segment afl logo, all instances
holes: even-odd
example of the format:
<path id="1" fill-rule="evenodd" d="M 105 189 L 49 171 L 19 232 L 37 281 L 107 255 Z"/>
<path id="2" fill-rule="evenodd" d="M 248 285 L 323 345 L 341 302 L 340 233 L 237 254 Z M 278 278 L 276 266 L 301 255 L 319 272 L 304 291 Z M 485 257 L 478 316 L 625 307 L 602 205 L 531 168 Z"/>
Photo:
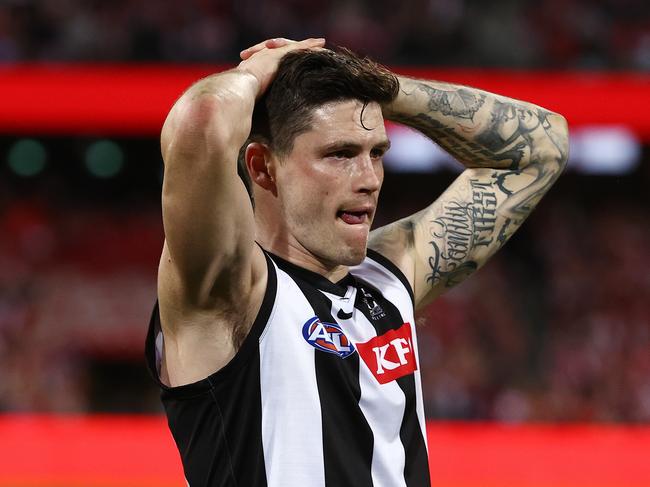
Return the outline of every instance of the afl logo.
<path id="1" fill-rule="evenodd" d="M 346 358 L 355 352 L 355 348 L 344 333 L 338 324 L 328 323 L 322 323 L 317 316 L 308 320 L 303 326 L 302 333 L 305 340 L 316 349 L 326 352 L 335 354 L 342 358 Z"/>

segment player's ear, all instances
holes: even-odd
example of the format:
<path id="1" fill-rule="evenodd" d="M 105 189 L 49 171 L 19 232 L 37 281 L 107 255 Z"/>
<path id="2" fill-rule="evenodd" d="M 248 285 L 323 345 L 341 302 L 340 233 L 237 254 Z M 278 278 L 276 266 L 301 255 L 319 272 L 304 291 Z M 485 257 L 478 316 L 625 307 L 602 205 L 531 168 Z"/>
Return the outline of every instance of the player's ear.
<path id="1" fill-rule="evenodd" d="M 266 190 L 270 191 L 277 197 L 277 190 L 274 175 L 275 168 L 269 147 L 265 144 L 257 142 L 252 142 L 246 147 L 245 156 L 246 163 L 252 182 Z"/>

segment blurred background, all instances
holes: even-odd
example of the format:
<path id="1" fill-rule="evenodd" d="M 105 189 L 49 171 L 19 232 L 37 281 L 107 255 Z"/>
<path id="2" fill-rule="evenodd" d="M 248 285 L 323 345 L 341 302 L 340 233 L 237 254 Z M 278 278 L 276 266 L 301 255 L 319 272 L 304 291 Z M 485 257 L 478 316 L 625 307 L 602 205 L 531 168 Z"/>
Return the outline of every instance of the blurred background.
<path id="1" fill-rule="evenodd" d="M 187 0 L 183 2 L 143 0 L 4 0 L 0 2 L 0 460 L 1 486 L 183 486 L 177 453 L 162 420 L 158 393 L 143 364 L 143 341 L 155 295 L 156 269 L 163 238 L 159 203 L 162 169 L 158 137 L 165 115 L 176 98 L 194 79 L 235 65 L 240 50 L 265 38 L 323 36 L 405 73 L 463 83 L 531 101 L 567 115 L 571 129 L 571 158 L 566 172 L 524 226 L 484 269 L 420 313 L 420 357 L 432 468 L 440 485 L 641 486 L 650 482 L 646 453 L 650 439 L 639 432 L 650 420 L 650 3 L 646 0 L 405 0 L 397 3 L 385 0 Z M 387 175 L 377 221 L 379 225 L 418 210 L 432 201 L 459 173 L 459 166 L 428 140 L 398 125 L 388 126 L 393 146 L 385 160 Z M 512 423 L 555 425 L 579 423 L 589 429 L 509 428 Z M 453 483 L 475 467 L 475 482 Z M 497 475 L 486 482 L 486 472 L 507 472 L 509 483 Z M 140 480 L 148 464 L 150 481 Z"/>
<path id="2" fill-rule="evenodd" d="M 559 111 L 566 107 L 572 134 L 569 168 L 522 229 L 482 271 L 420 313 L 420 356 L 426 412 L 430 419 L 513 422 L 580 422 L 638 424 L 650 422 L 650 75 L 650 3 L 645 0 L 505 0 L 486 2 L 475 0 L 321 0 L 187 0 L 183 2 L 119 0 L 7 0 L 0 2 L 0 83 L 5 98 L 0 104 L 0 413 L 160 413 L 158 393 L 143 364 L 143 340 L 155 295 L 156 268 L 163 237 L 159 205 L 162 165 L 157 136 L 166 111 L 193 78 L 234 65 L 241 49 L 269 37 L 325 36 L 329 41 L 369 55 L 399 71 L 457 81 L 511 95 L 530 93 L 529 100 Z M 400 126 L 389 126 L 393 147 L 386 160 L 387 174 L 377 224 L 385 223 L 429 204 L 453 179 L 460 168 L 433 144 Z M 151 100 L 123 95 L 124 118 L 111 125 L 102 122 L 102 112 L 79 101 L 76 91 L 92 89 L 83 75 L 72 77 L 61 96 L 51 96 L 45 87 L 65 70 L 101 70 L 97 99 L 110 95 L 114 75 L 123 81 L 141 67 L 161 69 L 138 84 L 140 94 L 170 71 L 190 73 L 157 103 L 154 116 L 140 126 L 126 115 L 132 105 L 148 106 Z M 56 124 L 65 107 L 91 116 L 75 125 Z M 588 98 L 572 98 L 583 86 L 593 90 Z M 59 115 L 48 108 L 51 104 L 64 107 Z M 29 122 L 19 118 L 26 112 L 35 114 Z M 12 103 L 12 89 L 24 97 Z"/>

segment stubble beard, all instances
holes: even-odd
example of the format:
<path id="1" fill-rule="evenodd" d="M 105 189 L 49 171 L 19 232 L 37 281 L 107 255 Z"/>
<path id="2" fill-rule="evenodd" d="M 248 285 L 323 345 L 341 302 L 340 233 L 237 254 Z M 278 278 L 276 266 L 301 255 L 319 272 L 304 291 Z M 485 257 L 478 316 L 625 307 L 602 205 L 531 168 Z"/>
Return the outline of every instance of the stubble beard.
<path id="1" fill-rule="evenodd" d="M 366 255 L 369 231 L 366 232 L 365 237 L 347 235 L 341 231 L 337 222 L 331 227 L 327 222 L 306 213 L 293 215 L 286 213 L 287 220 L 296 231 L 295 236 L 302 247 L 328 268 L 333 268 L 339 266 L 356 266 L 364 260 Z"/>
<path id="2" fill-rule="evenodd" d="M 364 259 L 366 255 L 368 238 L 367 240 L 367 236 L 363 243 L 359 242 L 347 242 L 342 237 L 338 241 L 332 239 L 321 252 L 320 258 L 327 261 L 332 266 L 336 266 L 340 265 L 347 266 L 355 266 L 361 263 Z"/>

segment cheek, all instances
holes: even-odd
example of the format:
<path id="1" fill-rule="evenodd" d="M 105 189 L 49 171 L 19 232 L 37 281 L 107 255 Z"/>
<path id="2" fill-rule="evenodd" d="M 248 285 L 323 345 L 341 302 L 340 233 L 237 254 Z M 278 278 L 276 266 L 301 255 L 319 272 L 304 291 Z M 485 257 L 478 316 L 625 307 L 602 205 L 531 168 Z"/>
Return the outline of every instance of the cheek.
<path id="1" fill-rule="evenodd" d="M 384 171 L 383 162 L 379 161 L 378 166 L 375 171 L 378 179 L 379 179 L 381 186 L 383 183 L 384 175 Z"/>
<path id="2" fill-rule="evenodd" d="M 311 184 L 305 181 L 299 182 L 285 188 L 282 197 L 282 203 L 288 216 L 296 223 L 302 226 L 308 226 L 310 222 L 314 220 L 314 216 L 318 214 L 327 196 L 327 192 L 322 189 L 318 184 Z"/>
<path id="3" fill-rule="evenodd" d="M 285 208 L 297 218 L 316 219 L 321 214 L 327 213 L 332 206 L 337 204 L 334 198 L 344 190 L 346 182 L 351 181 L 350 168 L 334 168 L 330 165 L 314 163 L 311 165 L 284 175 L 280 194 Z M 309 225 L 309 221 L 301 221 L 301 225 Z"/>

